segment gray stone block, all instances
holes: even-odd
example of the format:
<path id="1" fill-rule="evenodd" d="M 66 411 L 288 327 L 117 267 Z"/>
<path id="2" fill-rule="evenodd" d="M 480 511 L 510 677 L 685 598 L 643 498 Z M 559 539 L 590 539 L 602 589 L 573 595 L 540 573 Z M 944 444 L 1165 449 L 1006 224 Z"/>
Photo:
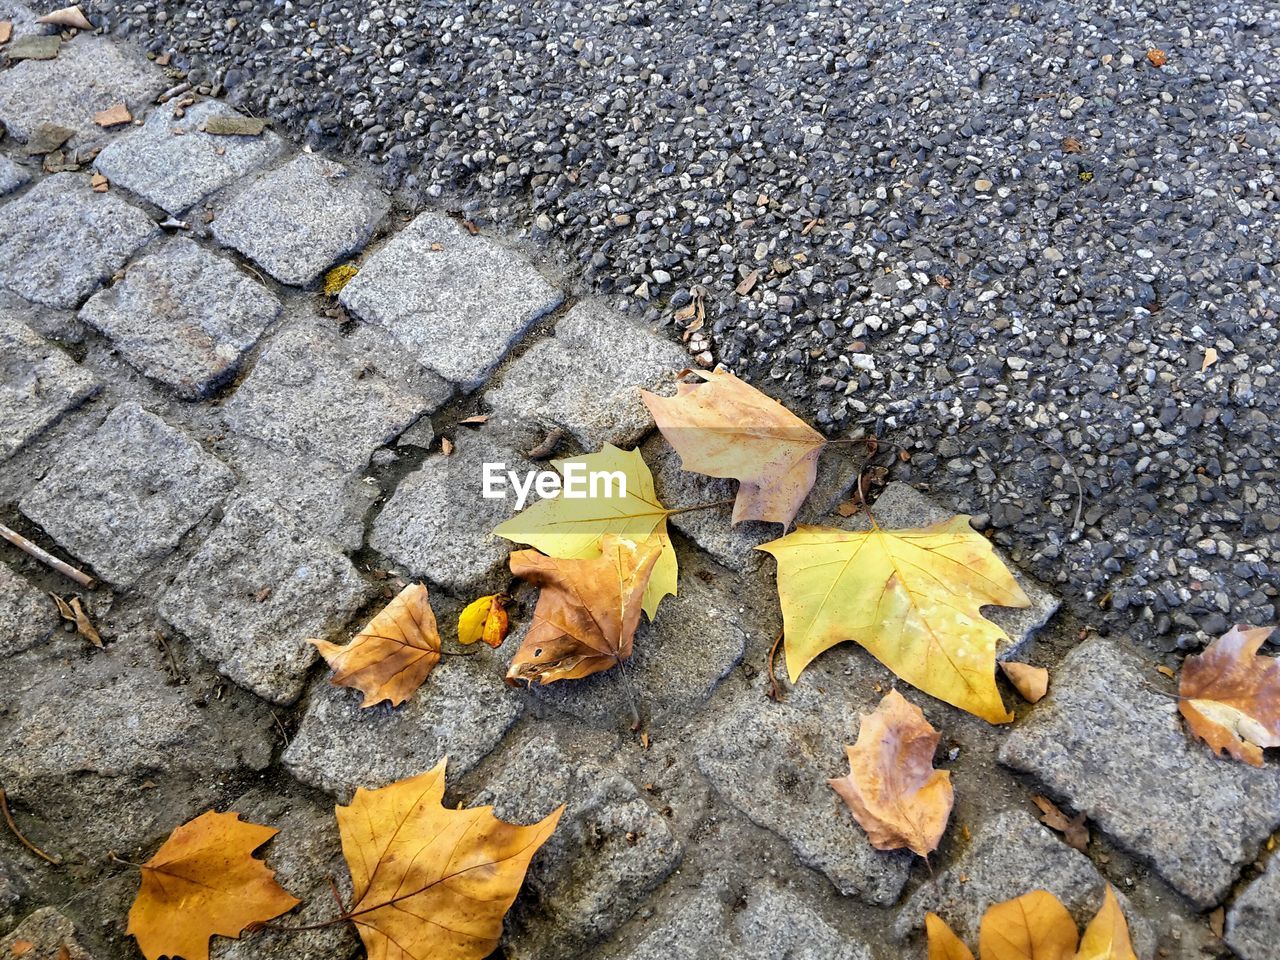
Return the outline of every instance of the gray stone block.
<path id="1" fill-rule="evenodd" d="M 31 174 L 27 167 L 17 164 L 6 156 L 0 155 L 0 197 L 10 193 L 25 185 L 31 178 Z"/>
<path id="2" fill-rule="evenodd" d="M 258 496 L 239 496 L 227 510 L 223 519 L 162 597 L 158 611 L 173 627 L 190 638 L 201 655 L 217 664 L 220 673 L 261 697 L 279 705 L 297 701 L 305 686 L 307 670 L 318 656 L 307 637 L 330 639 L 374 593 L 336 546 L 303 532 L 280 508 Z"/>
<path id="3" fill-rule="evenodd" d="M 23 957 L 27 960 L 93 960 L 93 956 L 81 943 L 74 923 L 53 907 L 43 907 L 31 913 L 9 934 L 0 938 L 0 955 L 8 957 Z"/>
<path id="4" fill-rule="evenodd" d="M 317 804 L 295 787 L 273 785 L 255 788 L 232 803 L 228 810 L 241 813 L 241 819 L 274 827 L 280 831 L 260 853 L 284 888 L 303 901 L 281 921 L 291 926 L 304 926 L 329 920 L 337 912 L 328 879 L 332 876 L 345 902 L 351 903 L 350 873 L 343 858 L 333 806 Z M 245 936 L 235 940 L 215 936 L 210 943 L 210 960 L 262 960 L 278 956 L 296 960 L 343 960 L 354 955 L 359 943 L 354 923 L 343 923 L 292 932 L 278 943 L 269 944 L 260 936 Z"/>
<path id="5" fill-rule="evenodd" d="M 204 452 L 193 440 L 131 401 L 115 408 L 96 432 L 62 449 L 39 482 L 19 501 L 19 509 L 69 552 L 92 565 L 96 572 L 115 585 L 127 585 L 170 554 L 189 530 L 221 502 L 234 485 L 233 473 L 220 461 Z"/>
<path id="6" fill-rule="evenodd" d="M 436 410 L 448 400 L 451 391 L 443 381 L 404 358 L 381 331 L 361 327 L 345 338 L 332 322 L 318 317 L 282 330 L 266 348 L 224 408 L 224 418 L 234 431 L 295 456 L 326 459 L 350 472 L 364 468 L 374 450 L 388 443 L 423 414 Z"/>
<path id="7" fill-rule="evenodd" d="M 785 532 L 781 524 L 752 521 L 732 525 L 732 505 L 727 504 L 721 507 L 672 515 L 669 523 L 723 565 L 743 573 L 758 570 L 769 558 L 754 547 L 782 536 Z M 662 503 L 672 508 L 734 500 L 739 482 L 734 480 L 714 478 L 682 470 L 679 456 L 661 434 L 655 434 L 643 443 L 642 452 L 654 475 L 655 489 Z M 797 523 L 839 525 L 841 519 L 832 515 L 832 510 L 847 497 L 856 481 L 858 465 L 845 449 L 829 446 L 821 452 L 815 484 L 797 517 Z"/>
<path id="8" fill-rule="evenodd" d="M 537 734 L 503 755 L 470 805 L 493 804 L 496 816 L 514 823 L 534 823 L 563 803 L 567 807 L 555 832 L 532 861 L 518 902 L 508 918 L 504 949 L 510 960 L 560 960 L 596 943 L 626 921 L 679 863 L 683 848 L 660 815 L 651 808 L 633 782 L 600 762 L 575 758 Z"/>
<path id="9" fill-rule="evenodd" d="M 559 306 L 563 296 L 522 256 L 483 236 L 474 236 L 453 221 L 436 213 L 423 213 L 369 258 L 359 273 L 344 289 L 338 299 L 353 315 L 386 328 L 426 366 L 470 392 L 480 386 L 530 325 Z"/>
<path id="10" fill-rule="evenodd" d="M 643 618 L 634 640 L 632 657 L 616 668 L 582 679 L 529 687 L 535 695 L 560 709 L 599 726 L 630 726 L 634 702 L 643 720 L 684 726 L 699 712 L 719 682 L 740 662 L 748 640 L 742 603 L 736 596 L 741 586 L 725 571 L 719 570 L 687 551 L 681 551 L 679 593 L 663 600 L 653 623 Z M 528 617 L 519 632 L 522 638 L 528 627 Z"/>
<path id="11" fill-rule="evenodd" d="M 270 163 L 284 151 L 280 138 L 268 131 L 259 136 L 216 136 L 202 132 L 204 122 L 212 117 L 239 116 L 235 110 L 219 101 L 203 101 L 185 109 L 183 118 L 175 118 L 169 109 L 155 109 L 142 126 L 112 141 L 96 158 L 93 165 L 116 187 L 124 188 L 176 216 L 222 188 L 241 179 Z"/>
<path id="12" fill-rule="evenodd" d="M 520 429 L 561 427 L 591 453 L 607 442 L 620 447 L 634 446 L 654 424 L 640 397 L 641 388 L 652 390 L 669 385 L 688 360 L 681 346 L 592 299 L 576 304 L 555 325 L 555 335 L 539 340 L 502 373 L 500 385 L 486 394 L 485 401 L 494 412 L 493 422 Z"/>
<path id="13" fill-rule="evenodd" d="M 793 892 L 758 883 L 748 888 L 740 898 L 727 890 L 701 888 L 681 898 L 672 914 L 652 924 L 634 945 L 604 952 L 606 960 L 831 960 L 873 960 L 869 947 L 836 930 Z"/>
<path id="14" fill-rule="evenodd" d="M 243 356 L 281 312 L 281 305 L 272 293 L 230 261 L 210 253 L 187 238 L 172 239 L 131 266 L 123 280 L 93 296 L 80 311 L 79 318 L 109 338 L 120 355 L 136 369 L 188 400 L 202 399 L 233 375 Z"/>
<path id="15" fill-rule="evenodd" d="M 0 562 L 0 657 L 9 657 L 42 643 L 51 635 L 60 622 L 53 600 L 10 569 L 6 564 Z"/>
<path id="16" fill-rule="evenodd" d="M 237 492 L 269 499 L 288 515 L 307 535 L 331 541 L 343 551 L 356 551 L 363 542 L 365 513 L 378 497 L 378 487 L 325 460 L 283 454 L 258 442 L 232 435 L 216 445 L 216 453 L 231 466 L 238 479 Z"/>
<path id="17" fill-rule="evenodd" d="M 453 455 L 430 455 L 419 470 L 404 478 L 372 525 L 369 544 L 409 577 L 423 577 L 458 594 L 493 591 L 510 580 L 506 561 L 510 551 L 521 547 L 492 534 L 492 530 L 515 513 L 515 498 L 486 500 L 483 496 L 483 463 L 505 463 L 508 469 L 522 472 L 535 467 L 521 455 L 493 442 L 484 431 L 459 435 Z"/>
<path id="18" fill-rule="evenodd" d="M 44 179 L 22 196 L 0 208 L 0 286 L 36 303 L 67 309 L 74 309 L 123 266 L 131 255 L 160 232 L 156 224 L 140 210 L 128 204 L 116 194 L 92 192 L 87 175 L 59 174 Z"/>
<path id="19" fill-rule="evenodd" d="M 1056 838 L 1027 812 L 1011 811 L 997 815 L 976 831 L 969 846 L 955 862 L 920 887 L 897 914 L 892 933 L 900 940 L 924 936 L 925 913 L 935 912 L 976 952 L 980 921 L 988 907 L 1040 888 L 1059 898 L 1082 929 L 1102 905 L 1107 883 L 1088 858 Z M 1153 956 L 1154 933 L 1123 896 L 1118 894 L 1137 953 L 1146 960 Z"/>
<path id="20" fill-rule="evenodd" d="M 56 58 L 49 60 L 25 60 L 0 73 L 0 117 L 12 136 L 26 142 L 34 129 L 43 124 L 53 124 L 74 130 L 73 146 L 79 147 L 105 139 L 110 134 L 93 122 L 96 113 L 122 102 L 128 106 L 134 116 L 139 116 L 167 84 L 163 73 L 130 48 L 108 38 L 82 35 L 61 46 Z"/>
<path id="21" fill-rule="evenodd" d="M 299 729 L 281 758 L 285 766 L 298 780 L 323 790 L 346 802 L 358 786 L 379 787 L 433 768 L 447 754 L 451 779 L 467 772 L 496 746 L 524 708 L 521 694 L 503 682 L 504 667 L 486 650 L 477 655 L 444 657 L 419 690 L 395 709 L 385 703 L 362 710 L 360 692 L 332 685 L 326 675 L 313 685 Z M 435 607 L 442 626 L 451 619 Z"/>
<path id="22" fill-rule="evenodd" d="M 769 703 L 761 686 L 719 706 L 693 736 L 697 764 L 721 798 L 755 823 L 788 841 L 800 862 L 825 874 L 841 893 L 881 907 L 895 903 L 906 883 L 913 856 L 903 851 L 877 852 L 827 781 L 849 772 L 842 745 L 855 743 L 862 708 L 835 692 L 831 666 L 817 661 L 807 669 L 805 680 L 789 690 L 783 702 Z"/>
<path id="23" fill-rule="evenodd" d="M 358 252 L 369 240 L 390 207 L 385 195 L 338 163 L 310 154 L 301 154 L 284 165 L 261 176 L 219 210 L 211 228 L 216 240 L 245 254 L 281 283 L 306 287 L 337 261 Z"/>
<path id="24" fill-rule="evenodd" d="M 1224 940 L 1242 960 L 1274 960 L 1280 941 L 1280 860 L 1273 855 L 1265 872 L 1250 883 L 1236 899 L 1227 914 Z"/>
<path id="25" fill-rule="evenodd" d="M 45 340 L 20 321 L 0 311 L 0 463 L 7 459 L 70 411 L 98 392 L 100 385 L 94 375 L 76 363 L 58 347 Z"/>
<path id="26" fill-rule="evenodd" d="M 42 35 L 53 30 L 51 27 L 37 23 L 38 14 L 28 6 L 12 0 L 0 0 L 0 19 L 11 21 L 13 28 L 13 34 L 15 38 L 32 35 Z"/>
<path id="27" fill-rule="evenodd" d="M 1167 881 L 1204 910 L 1223 900 L 1243 865 L 1253 859 L 1264 839 L 1280 825 L 1280 768 L 1272 764 L 1259 768 L 1215 757 L 1208 747 L 1193 738 L 1179 716 L 1174 696 L 1161 696 L 1151 688 L 1162 682 L 1152 666 L 1112 641 L 1096 638 L 1077 646 L 1056 669 L 1048 696 L 1010 734 L 1000 751 L 1000 762 L 1038 777 L 1051 794 L 1083 813 L 1117 843 L 1150 862 Z"/>

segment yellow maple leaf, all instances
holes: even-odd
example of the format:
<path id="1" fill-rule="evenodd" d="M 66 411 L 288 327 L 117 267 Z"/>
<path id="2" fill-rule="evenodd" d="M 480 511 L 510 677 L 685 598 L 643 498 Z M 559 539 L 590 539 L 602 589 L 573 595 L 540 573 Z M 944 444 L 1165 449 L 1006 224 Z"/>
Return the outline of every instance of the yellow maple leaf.
<path id="1" fill-rule="evenodd" d="M 538 823 L 527 826 L 511 825 L 494 817 L 490 806 L 453 810 L 442 806 L 447 758 L 428 772 L 373 790 L 358 788 L 350 805 L 335 808 L 343 850 L 353 880 L 353 903 L 344 916 L 355 924 L 369 956 L 381 960 L 481 960 L 496 948 L 502 932 L 502 920 L 517 895 L 533 855 L 553 833 L 564 807 L 558 808 Z"/>
<path id="2" fill-rule="evenodd" d="M 1002 703 L 995 679 L 997 643 L 1009 639 L 1002 629 L 980 615 L 981 605 L 1030 606 L 1030 601 L 984 537 L 972 529 L 963 515 L 921 529 L 851 531 L 801 525 L 795 532 L 758 547 L 776 557 L 778 590 L 783 612 L 786 660 L 792 683 L 818 654 L 847 639 L 859 643 L 899 677 L 928 694 L 997 724 L 1013 719 Z"/>
<path id="3" fill-rule="evenodd" d="M 926 923 L 928 960 L 974 960 L 972 952 L 968 948 L 942 919 L 930 911 L 926 916 Z"/>
<path id="4" fill-rule="evenodd" d="M 141 884 L 128 918 L 127 934 L 133 935 L 147 960 L 158 960 L 161 956 L 208 960 L 210 938 L 214 935 L 236 938 L 249 925 L 278 917 L 301 902 L 281 888 L 264 862 L 253 858 L 251 853 L 277 833 L 276 829 L 239 820 L 238 814 L 209 811 L 176 829 L 151 859 L 141 866 Z"/>
<path id="5" fill-rule="evenodd" d="M 979 935 L 979 952 L 982 960 L 1073 960 L 1079 937 L 1075 923 L 1066 909 L 1054 895 L 1044 890 L 1035 890 L 1021 896 L 989 907 L 981 920 Z"/>
<path id="6" fill-rule="evenodd" d="M 458 641 L 464 645 L 469 645 L 478 641 L 482 641 L 494 648 L 500 647 L 509 629 L 509 619 L 504 605 L 509 598 L 503 594 L 483 596 L 470 603 L 459 613 L 458 626 Z"/>
<path id="7" fill-rule="evenodd" d="M 1103 905 L 1088 925 L 1081 940 L 1075 960 L 1137 960 L 1131 941 L 1127 923 L 1112 887 L 1108 883 Z"/>
<path id="8" fill-rule="evenodd" d="M 674 548 L 668 536 L 666 521 L 672 511 L 660 503 L 655 491 L 652 475 L 638 450 L 623 451 L 607 443 L 598 453 L 553 462 L 563 476 L 570 467 L 584 476 L 595 474 L 620 474 L 625 480 L 625 493 L 620 492 L 621 483 L 600 483 L 584 497 L 562 495 L 540 501 L 498 526 L 493 533 L 510 540 L 534 547 L 549 556 L 561 559 L 593 559 L 601 555 L 601 539 L 609 533 L 641 544 L 655 536 L 663 547 L 650 577 L 642 608 L 652 620 L 663 597 L 677 593 L 678 564 Z"/>

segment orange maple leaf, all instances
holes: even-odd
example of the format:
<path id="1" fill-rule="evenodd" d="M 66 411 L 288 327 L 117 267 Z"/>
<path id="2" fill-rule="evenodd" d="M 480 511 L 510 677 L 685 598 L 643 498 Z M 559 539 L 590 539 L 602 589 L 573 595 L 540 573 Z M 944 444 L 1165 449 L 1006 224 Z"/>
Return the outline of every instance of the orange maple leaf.
<path id="1" fill-rule="evenodd" d="M 1236 758 L 1255 766 L 1263 765 L 1262 748 L 1280 746 L 1280 659 L 1258 656 L 1257 651 L 1274 628 L 1236 625 L 1199 655 L 1187 658 L 1181 670 L 1179 709 L 1194 734 L 1203 740 L 1219 755 L 1224 751 Z"/>

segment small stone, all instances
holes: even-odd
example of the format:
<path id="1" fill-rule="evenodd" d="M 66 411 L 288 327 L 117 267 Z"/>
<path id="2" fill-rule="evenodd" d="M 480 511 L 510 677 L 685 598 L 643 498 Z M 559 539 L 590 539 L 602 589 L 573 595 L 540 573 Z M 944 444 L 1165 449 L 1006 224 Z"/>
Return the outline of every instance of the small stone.
<path id="1" fill-rule="evenodd" d="M 330 266 L 362 249 L 390 207 L 385 196 L 341 165 L 315 155 L 301 154 L 280 168 L 260 176 L 218 212 L 211 229 L 216 241 L 241 251 L 284 285 L 309 286 Z"/>
<path id="2" fill-rule="evenodd" d="M 522 455 L 494 442 L 484 431 L 458 435 L 453 455 L 435 454 L 428 457 L 417 471 L 404 478 L 373 524 L 368 544 L 410 577 L 422 577 L 458 593 L 501 589 L 509 578 L 505 561 L 514 544 L 491 533 L 494 528 L 515 513 L 515 494 L 501 499 L 488 499 L 483 496 L 485 463 L 500 464 L 499 471 L 514 470 L 521 477 L 538 467 Z"/>
<path id="3" fill-rule="evenodd" d="M 667 386 L 684 364 L 684 354 L 678 345 L 593 300 L 576 304 L 556 325 L 555 335 L 538 341 L 504 371 L 500 385 L 484 397 L 498 421 L 523 427 L 562 428 L 580 442 L 584 450 L 595 451 L 606 443 L 630 448 L 652 427 L 653 421 L 641 399 L 640 392 Z"/>
<path id="4" fill-rule="evenodd" d="M 436 410 L 451 396 L 449 386 L 403 357 L 380 329 L 360 328 L 348 337 L 341 336 L 336 327 L 317 316 L 277 334 L 225 406 L 223 416 L 234 431 L 297 457 L 326 459 L 350 472 L 364 468 L 374 450 L 388 443 L 423 414 Z"/>
<path id="5" fill-rule="evenodd" d="M 3 196 L 20 188 L 30 181 L 31 175 L 27 168 L 16 163 L 7 156 L 0 155 L 0 196 Z"/>
<path id="6" fill-rule="evenodd" d="M 30 914 L 13 930 L 6 936 L 0 938 L 0 956 L 17 958 L 21 956 L 25 960 L 93 960 L 93 955 L 80 943 L 74 922 L 52 907 L 43 907 Z"/>
<path id="7" fill-rule="evenodd" d="M 6 564 L 0 563 L 0 658 L 6 658 L 44 642 L 58 626 L 59 620 L 52 600 L 10 569 Z"/>
<path id="8" fill-rule="evenodd" d="M 508 822 L 533 823 L 563 804 L 567 807 L 556 829 L 530 865 L 519 903 L 508 919 L 504 953 L 513 960 L 543 960 L 572 956 L 599 942 L 627 920 L 681 860 L 682 847 L 660 815 L 650 807 L 638 788 L 628 779 L 600 762 L 569 755 L 554 744 L 534 735 L 502 755 L 469 806 L 493 804 L 495 815 Z"/>
<path id="9" fill-rule="evenodd" d="M 377 788 L 432 768 L 447 754 L 450 780 L 464 775 L 493 749 L 522 712 L 521 694 L 503 682 L 504 667 L 487 648 L 474 656 L 444 657 L 421 688 L 402 704 L 393 708 L 386 702 L 363 710 L 359 691 L 332 685 L 327 676 L 316 679 L 298 730 L 282 756 L 283 764 L 296 778 L 347 802 L 358 786 Z M 439 595 L 431 596 L 439 623 L 456 622 L 457 608 L 441 604 Z"/>
<path id="10" fill-rule="evenodd" d="M 380 325 L 404 344 L 425 366 L 468 391 L 477 389 L 531 325 L 558 306 L 563 296 L 522 256 L 437 214 L 425 212 L 368 259 L 358 275 L 344 289 L 338 298 L 344 307 L 361 320 Z"/>
<path id="11" fill-rule="evenodd" d="M 20 321 L 0 311 L 0 463 L 8 459 L 73 409 L 98 392 L 100 386 L 95 376 L 75 362 L 58 347 L 45 340 Z"/>
<path id="12" fill-rule="evenodd" d="M 199 129 L 210 135 L 228 137 L 258 137 L 263 133 L 266 127 L 266 120 L 244 116 L 230 113 L 209 117 Z"/>
<path id="13" fill-rule="evenodd" d="M 123 280 L 93 296 L 80 311 L 79 318 L 109 338 L 122 357 L 136 369 L 174 391 L 183 400 L 201 400 L 234 374 L 242 358 L 279 314 L 282 306 L 272 293 L 231 262 L 213 254 L 186 238 L 175 238 L 131 267 Z"/>
<path id="14" fill-rule="evenodd" d="M 94 161 L 95 167 L 115 184 L 145 199 L 177 217 L 219 189 L 236 182 L 272 161 L 284 149 L 279 138 L 270 132 L 256 138 L 214 137 L 201 129 L 213 120 L 240 117 L 229 107 L 217 101 L 203 101 L 188 108 L 182 118 L 175 118 L 170 110 L 153 110 L 144 125 L 109 143 Z"/>
<path id="15" fill-rule="evenodd" d="M 257 495 L 241 496 L 227 510 L 225 516 L 160 600 L 159 612 L 173 627 L 190 638 L 201 655 L 217 664 L 220 673 L 266 700 L 283 705 L 294 703 L 304 690 L 307 670 L 318 656 L 308 638 L 331 639 L 372 595 L 372 587 L 361 578 L 350 561 L 332 545 L 309 534 L 275 505 Z"/>
<path id="16" fill-rule="evenodd" d="M 1063 799 L 1121 846 L 1148 861 L 1173 886 L 1204 910 L 1224 899 L 1242 866 L 1253 858 L 1260 845 L 1280 824 L 1280 769 L 1224 762 L 1186 730 L 1173 699 L 1150 690 L 1155 669 L 1113 641 L 1095 637 L 1074 648 L 1055 671 L 1048 696 L 1011 733 L 1000 750 L 1000 762 L 1036 776 L 1055 798 Z"/>
<path id="17" fill-rule="evenodd" d="M 0 208 L 0 286 L 36 303 L 67 309 L 75 308 L 122 267 L 133 253 L 160 232 L 153 220 L 112 193 L 94 193 L 87 176 L 60 173 L 42 180 L 22 196 Z"/>
<path id="18" fill-rule="evenodd" d="M 1227 914 L 1224 940 L 1242 960 L 1271 960 L 1274 956 L 1276 944 L 1280 942 L 1280 861 L 1273 856 L 1263 874 L 1251 882 L 1235 900 Z"/>
<path id="19" fill-rule="evenodd" d="M 980 178 L 975 180 L 973 185 L 976 192 L 983 193 L 989 192 L 993 189 L 994 185 L 991 180 L 984 178 Z"/>
<path id="20" fill-rule="evenodd" d="M 0 52 L 9 59 L 16 62 L 25 60 L 36 61 L 44 61 L 51 60 L 57 57 L 61 46 L 61 40 L 55 35 L 30 35 L 16 39 L 9 44 Z"/>
<path id="21" fill-rule="evenodd" d="M 94 124 L 93 115 L 122 102 L 138 116 L 164 88 L 165 78 L 161 72 L 125 46 L 105 37 L 81 36 L 59 47 L 57 36 L 30 36 L 14 41 L 3 51 L 13 60 L 19 44 L 43 56 L 32 56 L 0 74 L 0 120 L 14 137 L 25 142 L 37 126 L 50 123 L 74 129 L 78 144 L 100 142 L 111 134 Z"/>
<path id="22" fill-rule="evenodd" d="M 91 564 L 97 573 L 113 584 L 128 585 L 175 550 L 183 536 L 221 502 L 234 485 L 233 473 L 220 461 L 204 452 L 192 439 L 131 401 L 117 405 L 95 433 L 66 445 L 48 465 L 44 477 L 19 501 L 19 509 L 66 550 Z"/>

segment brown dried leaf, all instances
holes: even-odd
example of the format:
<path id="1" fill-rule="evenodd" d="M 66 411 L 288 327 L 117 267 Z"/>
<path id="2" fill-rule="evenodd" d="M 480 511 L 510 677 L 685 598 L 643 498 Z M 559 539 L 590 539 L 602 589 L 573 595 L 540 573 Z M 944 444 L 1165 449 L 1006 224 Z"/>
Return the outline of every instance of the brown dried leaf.
<path id="1" fill-rule="evenodd" d="M 58 608 L 59 615 L 66 621 L 74 624 L 78 634 L 96 647 L 103 648 L 103 642 L 79 596 L 73 596 L 69 603 L 56 594 L 50 593 Z"/>
<path id="2" fill-rule="evenodd" d="M 95 124 L 105 128 L 130 123 L 133 118 L 126 104 L 122 102 L 95 114 L 93 118 Z"/>
<path id="3" fill-rule="evenodd" d="M 1280 659 L 1258 656 L 1257 651 L 1274 628 L 1236 625 L 1199 655 L 1187 658 L 1181 672 L 1179 709 L 1194 734 L 1206 742 L 1219 756 L 1223 751 L 1256 767 L 1263 764 L 1263 748 L 1280 746 Z"/>
<path id="4" fill-rule="evenodd" d="M 1167 62 L 1168 58 L 1166 53 L 1162 50 L 1157 48 L 1153 48 L 1147 52 L 1147 58 L 1153 66 L 1158 68 L 1164 66 Z"/>
<path id="5" fill-rule="evenodd" d="M 94 29 L 93 25 L 86 17 L 79 5 L 75 5 L 56 10 L 38 18 L 36 22 L 40 24 L 46 24 L 81 30 L 90 30 Z"/>
<path id="6" fill-rule="evenodd" d="M 564 559 L 546 556 L 534 550 L 517 551 L 510 556 L 511 573 L 541 588 L 531 627 L 507 672 L 507 681 L 545 684 L 565 679 L 577 679 L 611 668 L 630 656 L 649 579 L 666 543 L 663 538 L 652 537 L 640 543 L 611 533 L 600 538 L 600 555 L 589 559 Z"/>
<path id="7" fill-rule="evenodd" d="M 443 437 L 441 440 L 441 451 L 444 456 L 451 456 L 455 449 L 454 444 L 449 438 Z"/>
<path id="8" fill-rule="evenodd" d="M 342 646 L 317 639 L 310 640 L 335 672 L 331 683 L 360 690 L 365 695 L 360 707 L 371 707 L 386 699 L 394 706 L 401 703 L 420 687 L 440 659 L 441 642 L 434 613 L 430 605 L 427 588 L 420 584 L 412 584 L 406 587 L 347 644 Z"/>
<path id="9" fill-rule="evenodd" d="M 1031 798 L 1041 812 L 1041 822 L 1051 829 L 1063 834 L 1065 842 L 1075 849 L 1087 853 L 1089 838 L 1089 833 L 1085 823 L 1085 814 L 1079 814 L 1074 818 L 1068 818 L 1054 803 L 1044 796 L 1036 795 Z"/>
<path id="10" fill-rule="evenodd" d="M 949 772 L 935 770 L 932 764 L 939 737 L 920 709 L 891 689 L 874 712 L 862 718 L 856 745 L 846 748 L 851 773 L 828 782 L 844 800 L 874 847 L 881 850 L 910 849 L 923 858 L 936 849 L 950 818 L 954 797 Z"/>
<path id="11" fill-rule="evenodd" d="M 478 425 L 486 423 L 490 419 L 489 415 L 477 415 L 464 418 L 457 422 L 462 425 Z"/>
<path id="12" fill-rule="evenodd" d="M 1062 149 L 1064 153 L 1077 154 L 1083 152 L 1083 144 L 1076 136 L 1068 136 L 1062 140 Z"/>
<path id="13" fill-rule="evenodd" d="M 1000 661 L 1002 671 L 1023 699 L 1032 704 L 1039 702 L 1047 693 L 1049 681 L 1049 673 L 1047 669 L 1017 662 Z"/>
<path id="14" fill-rule="evenodd" d="M 91 188 L 94 192 L 100 193 L 104 193 L 108 191 L 110 185 L 108 179 L 103 175 L 99 173 L 94 173 L 91 178 L 90 182 Z"/>

